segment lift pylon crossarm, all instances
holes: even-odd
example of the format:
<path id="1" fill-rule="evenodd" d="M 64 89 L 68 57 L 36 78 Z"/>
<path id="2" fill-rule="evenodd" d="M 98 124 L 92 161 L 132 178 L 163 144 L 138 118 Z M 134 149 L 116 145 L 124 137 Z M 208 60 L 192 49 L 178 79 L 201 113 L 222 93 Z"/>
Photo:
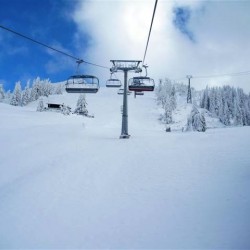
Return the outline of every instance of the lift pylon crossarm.
<path id="1" fill-rule="evenodd" d="M 109 60 L 112 62 L 113 66 L 111 69 L 111 72 L 115 70 L 115 72 L 120 71 L 118 70 L 122 71 L 126 70 L 131 71 L 135 71 L 139 69 L 139 64 L 143 61 L 139 60 Z"/>

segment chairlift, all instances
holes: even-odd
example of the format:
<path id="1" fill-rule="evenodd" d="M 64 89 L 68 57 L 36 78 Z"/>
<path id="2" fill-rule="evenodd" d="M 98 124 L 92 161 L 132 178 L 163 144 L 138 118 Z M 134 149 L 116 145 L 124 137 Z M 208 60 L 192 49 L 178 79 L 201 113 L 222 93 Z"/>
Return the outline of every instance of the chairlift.
<path id="1" fill-rule="evenodd" d="M 77 63 L 77 67 L 76 74 L 72 76 L 69 77 L 65 86 L 65 89 L 67 93 L 97 93 L 99 89 L 99 80 L 97 77 L 90 75 L 81 75 L 78 73 L 80 65 L 80 64 L 84 62 L 82 59 L 79 59 L 75 62 Z"/>
<path id="2" fill-rule="evenodd" d="M 99 80 L 97 77 L 90 75 L 74 75 L 70 77 L 69 77 L 66 84 L 66 88 L 65 88 L 67 93 L 97 93 L 99 89 Z"/>
<path id="3" fill-rule="evenodd" d="M 120 80 L 119 79 L 111 78 L 107 80 L 106 83 L 106 87 L 113 88 L 118 88 L 122 86 L 120 85 L 122 85 Z"/>
<path id="4" fill-rule="evenodd" d="M 129 82 L 128 87 L 130 91 L 142 92 L 143 91 L 154 91 L 155 84 L 153 79 L 149 77 L 145 76 L 140 76 L 138 77 L 134 77 L 129 80 Z"/>

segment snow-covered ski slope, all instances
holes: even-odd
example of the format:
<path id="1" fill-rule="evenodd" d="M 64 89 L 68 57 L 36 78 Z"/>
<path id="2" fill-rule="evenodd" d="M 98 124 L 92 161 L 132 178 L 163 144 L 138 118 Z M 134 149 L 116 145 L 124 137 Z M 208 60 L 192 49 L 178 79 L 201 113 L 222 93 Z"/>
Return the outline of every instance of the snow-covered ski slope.
<path id="1" fill-rule="evenodd" d="M 166 133 L 162 124 L 158 122 L 159 110 L 155 103 L 154 94 L 147 93 L 136 98 L 129 96 L 129 127 L 130 139 L 119 139 L 121 127 L 121 113 L 122 97 L 114 90 L 101 88 L 97 95 L 87 95 L 88 109 L 90 114 L 94 114 L 95 119 L 73 115 L 67 116 L 53 112 L 36 112 L 37 103 L 32 103 L 25 107 L 15 107 L 0 103 L 1 124 L 0 122 L 0 248 L 44 249 L 73 248 L 146 249 L 188 249 L 250 249 L 250 225 L 249 221 L 250 201 L 249 189 L 250 185 L 250 127 L 220 128 L 208 130 L 204 133 L 193 132 L 185 133 L 178 132 Z M 48 97 L 50 102 L 58 102 L 67 104 L 74 108 L 79 95 L 65 94 L 61 96 Z M 181 116 L 181 108 L 177 113 Z"/>

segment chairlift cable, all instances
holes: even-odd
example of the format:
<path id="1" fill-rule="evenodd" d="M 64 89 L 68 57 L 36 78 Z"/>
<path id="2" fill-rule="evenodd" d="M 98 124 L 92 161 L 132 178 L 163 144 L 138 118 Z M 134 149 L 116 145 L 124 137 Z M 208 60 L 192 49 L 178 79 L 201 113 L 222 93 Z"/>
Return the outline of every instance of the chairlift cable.
<path id="1" fill-rule="evenodd" d="M 0 28 L 1 28 L 12 33 L 28 40 L 35 43 L 45 47 L 49 49 L 59 53 L 63 55 L 71 58 L 77 61 L 78 62 L 80 61 L 85 63 L 88 64 L 98 67 L 109 69 L 109 68 L 104 66 L 89 62 L 86 61 L 76 57 L 58 49 L 52 47 L 46 44 L 29 37 L 13 30 L 4 26 L 3 27 L 0 23 Z"/>
<path id="2" fill-rule="evenodd" d="M 246 75 L 250 74 L 250 71 L 245 71 L 241 72 L 232 73 L 224 74 L 213 75 L 197 76 L 193 76 L 193 78 L 211 78 L 216 77 L 231 76 L 239 76 Z"/>
<path id="3" fill-rule="evenodd" d="M 208 75 L 192 75 L 193 80 L 194 79 L 198 79 L 213 78 L 217 78 L 222 77 L 229 76 L 233 77 L 240 76 L 250 75 L 250 71 L 243 71 L 239 72 L 231 73 L 224 74 Z M 184 80 L 187 78 L 185 77 L 180 77 L 178 78 L 174 78 L 175 81 L 179 81 Z"/>
<path id="4" fill-rule="evenodd" d="M 143 60 L 142 61 L 142 65 L 144 65 L 144 63 L 147 51 L 148 46 L 151 33 L 153 23 L 155 14 L 158 1 L 158 0 L 155 1 L 155 2 L 153 14 L 151 21 L 151 23 L 148 36 L 146 47 L 144 54 Z"/>

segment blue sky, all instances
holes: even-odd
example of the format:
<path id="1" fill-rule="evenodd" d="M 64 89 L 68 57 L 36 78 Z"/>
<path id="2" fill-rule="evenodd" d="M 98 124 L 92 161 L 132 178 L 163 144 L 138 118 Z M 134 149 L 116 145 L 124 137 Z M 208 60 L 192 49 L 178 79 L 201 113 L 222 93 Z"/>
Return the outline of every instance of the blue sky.
<path id="1" fill-rule="evenodd" d="M 193 33 L 189 30 L 187 26 L 189 22 L 191 15 L 191 11 L 188 7 L 184 6 L 176 6 L 173 11 L 175 15 L 173 21 L 174 24 L 177 28 L 178 29 L 192 41 L 195 42 L 195 39 Z"/>
<path id="2" fill-rule="evenodd" d="M 0 0 L 1 7 L 0 14 L 1 19 L 0 24 L 51 46 L 58 48 L 78 57 L 78 48 L 76 47 L 75 36 L 77 27 L 68 13 L 73 12 L 76 5 L 76 1 L 50 0 L 44 0 L 40 1 L 32 0 Z M 38 76 L 42 78 L 48 78 L 52 81 L 62 81 L 75 71 L 75 67 L 74 60 L 66 58 L 62 55 L 52 51 L 48 51 L 47 49 L 4 30 L 0 29 L 0 61 L 1 73 L 0 78 L 4 85 L 5 89 L 12 89 L 16 81 L 21 80 L 24 86 L 28 79 L 32 79 Z M 88 42 L 88 37 L 86 36 L 81 41 L 81 45 L 84 50 Z M 57 65 L 61 61 L 63 66 L 56 68 L 53 64 Z"/>
<path id="3" fill-rule="evenodd" d="M 110 67 L 110 59 L 131 59 L 142 60 L 145 48 L 155 0 L 0 0 L 0 24 L 42 42 L 88 61 Z M 185 75 L 202 76 L 209 76 L 246 71 L 250 71 L 250 31 L 249 27 L 250 19 L 250 1 L 246 0 L 233 1 L 227 0 L 222 1 L 182 0 L 159 0 L 157 8 L 145 63 L 149 65 L 148 73 L 156 80 L 167 77 L 174 80 L 181 80 L 186 83 Z M 20 80 L 24 88 L 28 79 L 33 79 L 38 76 L 42 78 L 49 78 L 52 82 L 63 81 L 75 72 L 76 66 L 75 61 L 0 29 L 0 83 L 4 84 L 5 90 L 13 89 L 15 82 Z M 227 84 L 241 87 L 250 92 L 250 74 L 236 77 L 226 76 L 219 78 L 214 77 L 202 78 L 192 78 L 191 84 L 198 89 L 208 86 L 219 86 Z M 109 76 L 109 70 L 83 64 L 80 72 L 98 76 L 102 85 Z M 122 80 L 122 74 L 116 75 Z"/>

